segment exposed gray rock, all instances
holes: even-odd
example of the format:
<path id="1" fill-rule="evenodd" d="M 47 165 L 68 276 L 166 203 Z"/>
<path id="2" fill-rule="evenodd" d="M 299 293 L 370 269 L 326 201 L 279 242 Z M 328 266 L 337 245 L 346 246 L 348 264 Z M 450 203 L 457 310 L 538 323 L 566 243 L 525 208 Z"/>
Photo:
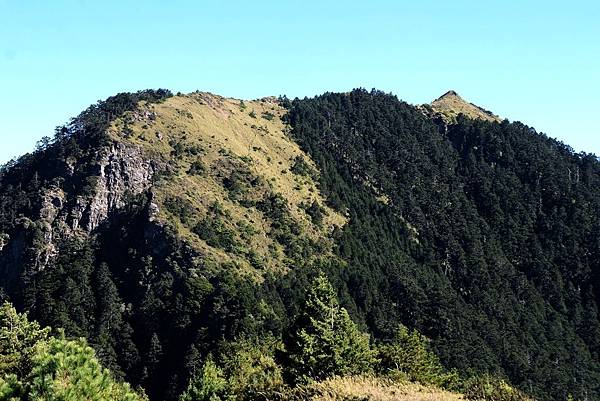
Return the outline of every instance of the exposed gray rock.
<path id="1" fill-rule="evenodd" d="M 151 195 L 148 208 L 148 217 L 151 222 L 155 220 L 158 215 L 160 211 L 158 204 L 155 201 L 154 197 L 154 193 L 151 193 Z"/>
<path id="2" fill-rule="evenodd" d="M 57 248 L 56 244 L 59 239 L 75 236 L 88 236 L 105 221 L 109 218 L 112 213 L 124 207 L 131 198 L 142 193 L 150 188 L 155 171 L 155 167 L 151 161 L 145 158 L 141 150 L 137 147 L 116 142 L 98 151 L 96 157 L 95 163 L 98 167 L 98 175 L 91 180 L 92 186 L 90 193 L 85 195 L 81 194 L 74 199 L 68 199 L 68 195 L 60 187 L 52 187 L 43 192 L 39 218 L 35 223 L 41 235 L 35 262 L 36 269 L 41 270 L 57 255 Z M 4 240 L 0 236 L 0 252 L 8 240 Z M 73 162 L 73 170 L 77 169 L 77 162 Z M 149 218 L 153 218 L 152 207 Z"/>
<path id="3" fill-rule="evenodd" d="M 96 186 L 95 195 L 87 205 L 87 209 L 83 215 L 85 219 L 84 231 L 91 232 L 100 225 L 109 215 L 112 211 L 122 208 L 131 197 L 139 194 L 150 188 L 155 169 L 152 163 L 144 158 L 141 152 L 138 148 L 117 143 L 111 147 L 107 153 L 102 155 L 99 162 L 100 172 Z"/>
<path id="4" fill-rule="evenodd" d="M 0 251 L 4 250 L 3 249 L 7 244 L 10 238 L 10 236 L 9 235 L 4 233 L 0 233 Z"/>

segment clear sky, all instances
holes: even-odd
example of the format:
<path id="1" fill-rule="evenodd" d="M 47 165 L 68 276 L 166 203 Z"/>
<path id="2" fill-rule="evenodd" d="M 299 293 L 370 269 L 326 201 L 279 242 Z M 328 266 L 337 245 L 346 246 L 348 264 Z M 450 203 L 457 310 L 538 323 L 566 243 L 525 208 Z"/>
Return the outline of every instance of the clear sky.
<path id="1" fill-rule="evenodd" d="M 36 141 L 92 103 L 121 91 L 163 87 L 186 93 L 197 89 L 237 98 L 255 98 L 268 95 L 311 96 L 327 91 L 346 91 L 356 87 L 375 88 L 390 92 L 411 103 L 427 103 L 452 88 L 465 98 L 507 118 L 526 123 L 581 150 L 600 154 L 600 0 L 544 1 L 436 1 L 330 0 L 276 1 L 172 1 L 0 0 L 0 163 L 32 149 Z"/>

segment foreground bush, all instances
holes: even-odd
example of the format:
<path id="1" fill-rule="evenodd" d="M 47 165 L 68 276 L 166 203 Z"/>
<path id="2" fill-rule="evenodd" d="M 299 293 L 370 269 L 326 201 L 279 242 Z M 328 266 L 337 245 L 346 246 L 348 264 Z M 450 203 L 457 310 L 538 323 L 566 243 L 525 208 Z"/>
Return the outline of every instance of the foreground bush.
<path id="1" fill-rule="evenodd" d="M 525 394 L 509 385 L 503 380 L 487 376 L 480 377 L 475 377 L 468 380 L 464 383 L 464 395 L 467 400 L 480 401 L 532 401 Z"/>
<path id="2" fill-rule="evenodd" d="M 421 334 L 417 330 L 409 331 L 405 326 L 401 325 L 396 332 L 395 338 L 391 342 L 380 344 L 378 347 L 380 362 L 379 367 L 381 373 L 402 378 L 424 384 L 433 385 L 449 389 L 455 389 L 459 381 L 458 374 L 454 371 L 448 372 L 440 362 L 438 357 L 429 349 L 428 339 Z"/>
<path id="3" fill-rule="evenodd" d="M 37 323 L 28 321 L 26 315 L 20 314 L 9 304 L 5 303 L 0 309 L 0 400 L 26 401 L 105 401 L 109 400 L 136 401 L 144 399 L 130 389 L 128 385 L 116 381 L 108 370 L 102 367 L 96 357 L 95 352 L 83 339 L 75 340 L 68 340 L 63 337 L 51 337 L 47 328 L 42 329 Z"/>

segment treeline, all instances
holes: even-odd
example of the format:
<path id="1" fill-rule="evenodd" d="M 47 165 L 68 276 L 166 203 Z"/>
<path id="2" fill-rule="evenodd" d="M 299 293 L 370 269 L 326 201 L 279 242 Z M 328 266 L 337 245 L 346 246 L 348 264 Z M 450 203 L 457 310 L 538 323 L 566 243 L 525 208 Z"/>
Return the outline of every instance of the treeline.
<path id="1" fill-rule="evenodd" d="M 526 401 L 527 397 L 502 381 L 488 378 L 476 378 L 461 382 L 456 372 L 448 372 L 430 350 L 427 339 L 417 332 L 400 325 L 394 338 L 388 342 L 372 342 L 367 334 L 360 332 L 344 308 L 339 305 L 335 291 L 323 273 L 319 273 L 313 279 L 288 335 L 281 339 L 271 337 L 239 338 L 235 341 L 223 342 L 194 369 L 188 385 L 178 398 L 182 401 L 269 400 L 298 400 L 310 398 L 317 391 L 311 384 L 335 377 L 366 376 L 384 378 L 388 381 L 403 383 L 409 380 L 427 385 L 464 391 L 471 400 Z M 10 304 L 6 303 L 0 308 L 0 399 L 16 401 L 51 400 L 77 401 L 82 400 L 146 400 L 143 389 L 133 390 L 100 364 L 94 351 L 83 338 L 76 340 L 67 340 L 62 329 L 51 335 L 51 328 L 43 328 L 36 322 L 30 322 L 25 314 L 18 314 Z"/>
<path id="2" fill-rule="evenodd" d="M 472 377 L 463 381 L 455 371 L 446 371 L 430 348 L 428 340 L 415 330 L 410 331 L 400 324 L 390 341 L 373 341 L 368 334 L 362 333 L 351 319 L 346 309 L 340 306 L 336 293 L 323 272 L 316 274 L 307 290 L 299 311 L 287 333 L 282 339 L 270 338 L 245 339 L 223 343 L 215 354 L 209 354 L 199 370 L 195 372 L 188 386 L 181 396 L 179 401 L 252 400 L 308 400 L 315 390 L 311 384 L 335 377 L 372 376 L 401 383 L 410 381 L 451 390 L 464 392 L 469 400 L 526 401 L 527 397 L 501 380 L 489 377 Z"/>

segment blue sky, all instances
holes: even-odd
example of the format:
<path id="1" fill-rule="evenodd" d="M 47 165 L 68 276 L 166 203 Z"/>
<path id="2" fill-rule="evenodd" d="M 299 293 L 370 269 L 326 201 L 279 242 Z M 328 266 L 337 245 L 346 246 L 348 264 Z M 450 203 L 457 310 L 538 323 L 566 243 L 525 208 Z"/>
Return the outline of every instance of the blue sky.
<path id="1" fill-rule="evenodd" d="M 238 98 L 255 98 L 268 95 L 311 96 L 327 91 L 345 91 L 356 87 L 379 88 L 411 103 L 427 103 L 452 88 L 465 98 L 509 119 L 526 123 L 581 150 L 600 154 L 600 2 L 596 1 L 396 1 L 309 1 L 172 1 L 0 0 L 0 163 L 32 149 L 36 141 L 92 103 L 121 91 L 163 87 L 186 93 L 198 89 Z"/>

